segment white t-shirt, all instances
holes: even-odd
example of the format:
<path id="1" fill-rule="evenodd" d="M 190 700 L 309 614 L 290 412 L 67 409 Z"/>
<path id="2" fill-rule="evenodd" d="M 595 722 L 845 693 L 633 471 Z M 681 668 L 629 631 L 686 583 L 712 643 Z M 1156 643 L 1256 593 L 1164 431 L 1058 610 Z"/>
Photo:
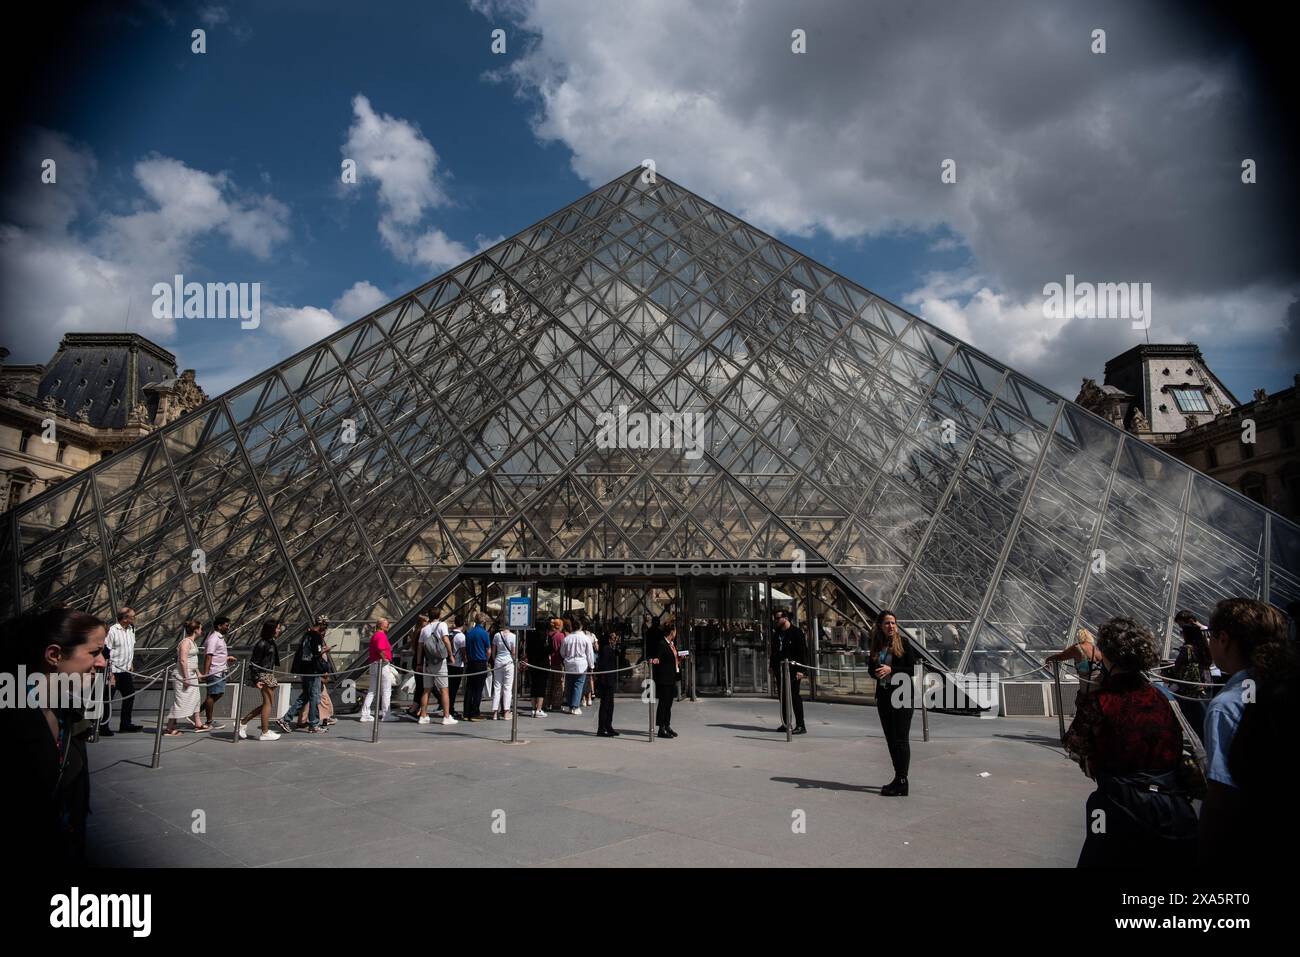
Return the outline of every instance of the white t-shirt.
<path id="1" fill-rule="evenodd" d="M 515 634 L 508 629 L 493 635 L 492 646 L 494 654 L 494 664 L 500 666 L 513 660 L 517 640 Z"/>
<path id="2" fill-rule="evenodd" d="M 420 632 L 419 639 L 423 649 L 423 658 L 426 671 L 433 673 L 436 668 L 444 663 L 448 654 L 443 639 L 448 633 L 446 624 L 437 620 L 426 625 Z"/>
<path id="3" fill-rule="evenodd" d="M 451 636 L 453 651 L 453 655 L 451 660 L 451 664 L 457 667 L 464 667 L 464 655 L 466 640 L 464 632 L 458 628 Z"/>

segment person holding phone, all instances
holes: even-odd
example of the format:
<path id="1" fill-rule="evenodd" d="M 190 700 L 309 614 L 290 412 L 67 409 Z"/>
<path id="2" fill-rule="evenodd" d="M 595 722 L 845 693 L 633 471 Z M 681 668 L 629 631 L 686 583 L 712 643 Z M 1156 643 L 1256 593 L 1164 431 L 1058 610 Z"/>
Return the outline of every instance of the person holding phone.
<path id="1" fill-rule="evenodd" d="M 898 627 L 896 615 L 890 610 L 882 610 L 877 620 L 870 644 L 870 658 L 872 673 L 876 680 L 876 704 L 894 771 L 894 779 L 879 792 L 883 796 L 907 796 L 910 759 L 910 727 L 913 715 L 912 672 L 916 662 L 915 655 L 904 640 Z"/>

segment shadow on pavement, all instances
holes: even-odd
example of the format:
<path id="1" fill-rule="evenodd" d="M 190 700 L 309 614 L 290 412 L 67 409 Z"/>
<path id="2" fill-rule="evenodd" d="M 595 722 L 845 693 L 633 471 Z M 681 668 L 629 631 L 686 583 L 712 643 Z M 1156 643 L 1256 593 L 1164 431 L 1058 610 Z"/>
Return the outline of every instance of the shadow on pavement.
<path id="1" fill-rule="evenodd" d="M 790 777 L 772 777 L 772 781 L 795 784 L 800 789 L 821 789 L 841 791 L 849 791 L 871 793 L 877 793 L 881 790 L 881 786 L 856 785 L 830 781 Z"/>

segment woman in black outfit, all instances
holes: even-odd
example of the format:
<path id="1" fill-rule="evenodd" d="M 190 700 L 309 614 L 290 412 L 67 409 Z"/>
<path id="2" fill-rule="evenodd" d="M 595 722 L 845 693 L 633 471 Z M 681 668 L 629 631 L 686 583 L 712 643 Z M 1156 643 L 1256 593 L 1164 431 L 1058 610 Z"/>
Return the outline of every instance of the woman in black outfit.
<path id="1" fill-rule="evenodd" d="M 882 610 L 873 629 L 870 645 L 870 661 L 873 675 L 877 678 L 876 703 L 894 771 L 894 780 L 880 790 L 881 796 L 907 796 L 910 755 L 909 735 L 913 712 L 912 673 L 916 661 L 914 654 L 899 632 L 895 614 L 889 610 Z"/>
<path id="2" fill-rule="evenodd" d="M 550 664 L 551 646 L 550 640 L 545 629 L 540 626 L 529 630 L 525 644 L 523 663 L 523 670 L 528 676 L 528 687 L 533 705 L 533 717 L 545 717 L 544 704 L 550 677 L 548 669 Z"/>
<path id="3" fill-rule="evenodd" d="M 676 693 L 677 676 L 680 665 L 676 647 L 676 627 L 669 624 L 660 635 L 647 644 L 647 657 L 651 663 L 655 697 L 657 701 L 656 718 L 659 738 L 674 738 L 678 736 L 671 726 L 671 712 Z"/>
<path id="4" fill-rule="evenodd" d="M 84 861 L 86 818 L 89 812 L 90 783 L 85 741 L 90 729 L 76 701 L 57 700 L 60 684 L 65 680 L 76 684 L 85 702 L 97 668 L 104 667 L 107 627 L 102 620 L 66 607 L 42 612 L 29 612 L 0 625 L 0 672 L 18 677 L 20 666 L 25 666 L 27 689 L 40 681 L 48 696 L 39 707 L 0 708 L 0 765 L 7 771 L 4 789 L 7 852 L 17 861 L 42 864 L 77 863 Z M 50 680 L 55 676 L 70 676 L 57 684 Z"/>

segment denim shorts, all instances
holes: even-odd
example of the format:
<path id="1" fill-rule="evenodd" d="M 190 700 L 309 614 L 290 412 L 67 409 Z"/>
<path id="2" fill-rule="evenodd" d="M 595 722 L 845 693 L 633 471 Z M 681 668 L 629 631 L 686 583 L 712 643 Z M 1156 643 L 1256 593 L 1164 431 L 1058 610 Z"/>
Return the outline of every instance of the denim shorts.
<path id="1" fill-rule="evenodd" d="M 226 689 L 226 677 L 224 673 L 223 674 L 214 676 L 209 676 L 206 681 L 207 694 L 215 697 L 224 693 Z"/>

